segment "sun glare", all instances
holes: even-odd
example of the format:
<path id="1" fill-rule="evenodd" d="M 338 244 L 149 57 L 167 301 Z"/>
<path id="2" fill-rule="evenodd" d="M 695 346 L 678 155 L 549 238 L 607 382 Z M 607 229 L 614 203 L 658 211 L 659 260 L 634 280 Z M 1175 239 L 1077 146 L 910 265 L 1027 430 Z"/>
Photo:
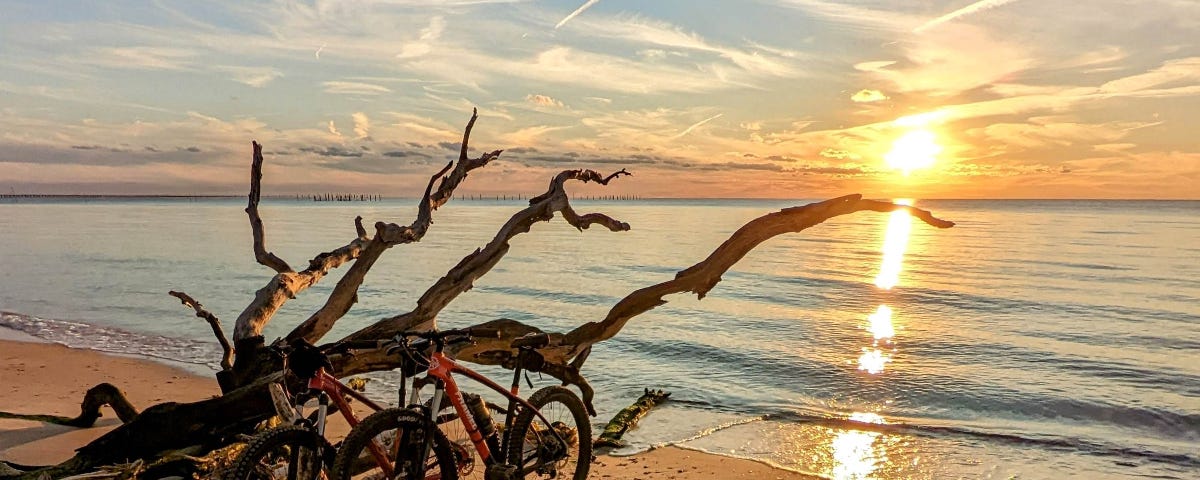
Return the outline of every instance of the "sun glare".
<path id="1" fill-rule="evenodd" d="M 902 170 L 905 175 L 910 174 L 913 170 L 931 167 L 934 163 L 936 156 L 942 151 L 942 147 L 936 143 L 936 135 L 930 131 L 925 129 L 919 129 L 907 133 L 893 142 L 891 150 L 883 157 L 890 168 Z"/>

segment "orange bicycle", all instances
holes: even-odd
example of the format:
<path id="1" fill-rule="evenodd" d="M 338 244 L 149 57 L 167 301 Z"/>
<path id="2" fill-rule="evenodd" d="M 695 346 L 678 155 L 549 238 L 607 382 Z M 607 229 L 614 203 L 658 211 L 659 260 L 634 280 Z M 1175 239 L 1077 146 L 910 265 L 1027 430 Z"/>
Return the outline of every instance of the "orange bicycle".
<path id="1" fill-rule="evenodd" d="M 547 334 L 528 335 L 514 340 L 511 346 L 518 350 L 512 385 L 506 389 L 480 374 L 456 362 L 443 352 L 447 345 L 470 341 L 475 337 L 495 337 L 500 333 L 492 329 L 460 329 L 441 331 L 405 332 L 391 341 L 387 351 L 404 355 L 406 364 L 426 365 L 428 376 L 420 386 L 415 382 L 408 406 L 381 410 L 368 417 L 352 429 L 338 450 L 332 471 L 334 480 L 348 480 L 353 478 L 432 479 L 454 480 L 480 466 L 486 480 L 506 480 L 528 478 L 567 478 L 582 480 L 587 477 L 592 457 L 590 420 L 582 400 L 569 389 L 557 385 L 540 389 L 526 400 L 518 396 L 522 371 L 538 371 L 545 360 L 535 349 L 549 345 Z M 480 396 L 462 392 L 453 377 L 455 373 L 464 375 L 496 392 L 508 401 L 507 414 L 502 426 L 493 422 L 488 405 Z M 462 424 L 483 465 L 477 465 L 471 452 L 456 451 L 438 427 L 456 420 Z M 417 402 L 418 392 L 426 383 L 435 383 L 434 393 L 428 403 Z M 454 410 L 451 415 L 440 415 L 443 399 L 448 399 Z M 379 462 L 377 451 L 388 455 L 388 462 Z M 404 401 L 405 385 L 402 381 L 400 396 Z"/>

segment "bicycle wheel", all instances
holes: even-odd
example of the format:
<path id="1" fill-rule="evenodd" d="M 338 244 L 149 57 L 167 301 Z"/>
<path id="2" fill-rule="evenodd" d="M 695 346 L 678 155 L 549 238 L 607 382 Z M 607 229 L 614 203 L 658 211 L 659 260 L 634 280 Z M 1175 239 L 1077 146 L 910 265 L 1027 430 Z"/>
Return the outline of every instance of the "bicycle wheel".
<path id="1" fill-rule="evenodd" d="M 368 479 L 380 479 L 387 478 L 383 469 L 378 463 L 370 448 L 372 441 L 379 447 L 393 472 L 406 469 L 407 465 L 414 461 L 423 447 L 426 433 L 433 433 L 432 450 L 428 458 L 422 459 L 426 468 L 423 480 L 458 480 L 455 456 L 445 436 L 437 428 L 430 432 L 425 426 L 425 422 L 409 409 L 390 408 L 373 413 L 352 429 L 339 448 L 333 464 L 332 475 L 333 480 Z M 401 473 L 391 478 L 415 480 Z"/>
<path id="2" fill-rule="evenodd" d="M 582 402 L 572 391 L 560 386 L 550 386 L 535 392 L 529 399 L 529 403 L 547 419 L 549 426 L 535 415 L 533 410 L 525 408 L 519 412 L 508 438 L 509 445 L 508 449 L 509 463 L 520 466 L 524 478 L 572 478 L 576 480 L 586 480 L 592 458 L 592 448 L 590 420 Z M 551 429 L 558 433 L 567 442 L 566 449 L 560 448 L 560 444 Z M 559 477 L 560 473 L 571 477 Z"/>
<path id="3" fill-rule="evenodd" d="M 324 457 L 332 454 L 333 448 L 313 430 L 298 426 L 282 426 L 264 432 L 255 437 L 239 455 L 225 477 L 228 480 L 273 480 L 278 479 L 303 480 L 326 479 L 322 468 L 328 463 Z"/>

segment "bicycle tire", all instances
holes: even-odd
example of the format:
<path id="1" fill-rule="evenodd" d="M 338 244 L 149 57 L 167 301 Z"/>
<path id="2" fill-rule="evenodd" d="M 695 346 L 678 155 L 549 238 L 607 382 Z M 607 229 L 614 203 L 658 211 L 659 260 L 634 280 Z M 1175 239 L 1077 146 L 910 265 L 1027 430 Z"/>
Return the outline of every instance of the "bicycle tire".
<path id="1" fill-rule="evenodd" d="M 525 478 L 536 478 L 539 473 L 551 478 L 557 478 L 556 469 L 564 467 L 569 468 L 570 462 L 575 461 L 573 480 L 584 480 L 588 475 L 592 458 L 592 447 L 590 419 L 582 402 L 571 390 L 561 386 L 550 386 L 537 391 L 528 400 L 531 405 L 545 416 L 553 425 L 561 421 L 560 412 L 554 405 L 560 405 L 569 413 L 574 425 L 574 432 L 576 451 L 555 462 L 551 472 L 545 469 L 527 472 Z M 540 426 L 541 420 L 529 408 L 522 408 L 515 420 L 507 442 L 509 464 L 517 465 L 523 470 L 528 469 L 525 459 L 533 457 L 533 452 L 541 452 L 541 439 L 546 438 L 544 432 L 546 426 Z M 535 428 L 531 436 L 531 427 Z"/>
<path id="2" fill-rule="evenodd" d="M 351 430 L 342 443 L 334 460 L 331 478 L 335 480 L 348 480 L 369 471 L 357 472 L 361 464 L 359 459 L 368 449 L 369 442 L 380 435 L 390 431 L 398 431 L 392 441 L 406 442 L 407 435 L 417 431 L 424 432 L 426 428 L 426 422 L 410 409 L 388 408 L 374 413 L 366 418 Z M 434 427 L 432 449 L 438 469 L 435 475 L 427 471 L 426 478 L 439 478 L 443 480 L 458 480 L 455 456 L 447 439 L 441 431 Z M 385 445 L 385 450 L 389 453 L 398 451 L 393 445 Z M 401 447 L 399 454 L 412 454 L 412 449 Z M 394 469 L 397 458 L 389 458 Z"/>
<path id="3" fill-rule="evenodd" d="M 289 457 L 288 469 L 297 455 L 303 456 L 305 451 L 316 453 L 302 458 L 309 464 L 314 459 L 318 464 L 311 475 L 298 478 L 305 480 L 317 479 L 322 470 L 329 465 L 328 458 L 334 449 L 326 440 L 318 435 L 315 431 L 305 427 L 291 425 L 274 428 L 263 432 L 253 438 L 239 455 L 224 477 L 227 480 L 257 480 L 277 478 L 273 472 L 267 473 L 267 469 L 278 470 L 277 462 L 267 457 L 281 453 L 287 453 Z M 287 471 L 282 478 L 287 478 Z"/>

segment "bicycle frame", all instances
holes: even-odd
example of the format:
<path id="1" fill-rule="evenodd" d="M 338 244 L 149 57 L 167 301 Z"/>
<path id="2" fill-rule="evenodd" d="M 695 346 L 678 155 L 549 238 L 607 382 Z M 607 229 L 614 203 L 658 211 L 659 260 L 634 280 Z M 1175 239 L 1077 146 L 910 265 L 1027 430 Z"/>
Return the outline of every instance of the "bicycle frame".
<path id="1" fill-rule="evenodd" d="M 506 389 L 479 373 L 461 365 L 440 351 L 436 351 L 430 355 L 428 373 L 437 380 L 430 407 L 430 425 L 436 427 L 437 413 L 440 409 L 443 390 L 464 425 L 468 435 L 485 465 L 504 463 L 504 458 L 495 458 L 492 451 L 483 437 L 472 415 L 467 409 L 462 393 L 452 375 L 457 372 L 501 394 L 509 400 L 505 431 L 510 432 L 516 413 L 515 407 L 519 406 L 530 409 L 545 425 L 551 424 L 543 415 L 526 400 L 519 397 L 519 382 L 522 369 L 519 363 L 514 369 L 514 377 L 512 387 Z M 556 430 L 548 429 L 563 446 L 567 443 Z M 423 458 L 427 457 L 431 446 L 431 437 L 427 437 Z M 506 442 L 500 446 L 503 452 L 513 447 Z M 422 463 L 419 468 L 424 468 Z"/>
<path id="2" fill-rule="evenodd" d="M 343 394 L 361 402 L 373 410 L 378 411 L 384 408 L 351 388 L 344 384 L 321 368 L 307 383 L 308 394 L 316 393 L 316 397 L 318 401 L 318 411 L 315 426 L 318 435 L 324 437 L 326 420 L 330 399 L 352 428 L 358 425 L 359 421 L 354 415 L 349 403 L 344 399 Z M 380 446 L 372 442 L 368 447 L 376 462 L 390 478 L 393 472 L 389 461 Z M 297 402 L 296 410 L 299 418 L 304 418 L 302 402 Z"/>

